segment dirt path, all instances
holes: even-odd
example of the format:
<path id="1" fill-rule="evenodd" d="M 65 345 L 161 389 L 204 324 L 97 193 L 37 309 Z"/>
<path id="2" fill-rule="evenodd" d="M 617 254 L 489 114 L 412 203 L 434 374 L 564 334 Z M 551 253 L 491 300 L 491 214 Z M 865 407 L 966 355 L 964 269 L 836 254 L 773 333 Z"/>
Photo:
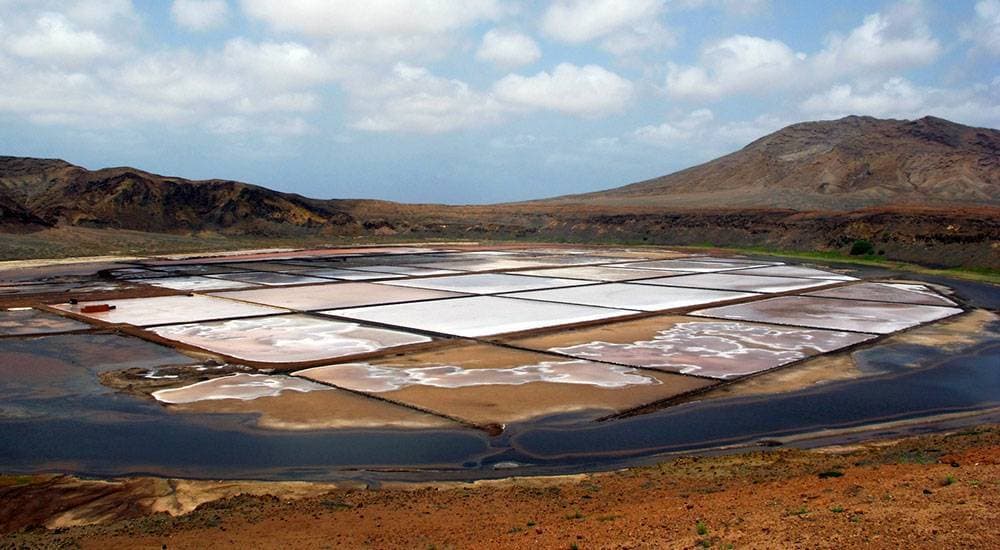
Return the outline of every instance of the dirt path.
<path id="1" fill-rule="evenodd" d="M 1000 548 L 1000 427 L 986 427 L 948 435 L 927 436 L 839 451 L 782 451 L 707 458 L 681 458 L 653 467 L 563 478 L 530 478 L 462 484 L 430 484 L 386 487 L 376 490 L 338 488 L 317 494 L 297 484 L 281 498 L 259 494 L 285 492 L 279 483 L 266 490 L 243 485 L 225 491 L 206 482 L 155 481 L 176 491 L 171 500 L 196 502 L 195 492 L 217 497 L 253 490 L 259 495 L 242 495 L 209 502 L 179 517 L 135 511 L 150 501 L 150 486 L 138 491 L 136 480 L 121 481 L 119 502 L 104 502 L 132 519 L 109 521 L 107 516 L 101 524 L 52 530 L 26 528 L 0 539 L 0 547 L 77 545 L 87 548 L 243 548 L 338 547 L 361 548 L 840 548 Z M 15 508 L 38 500 L 45 491 L 40 479 L 0 486 L 0 500 Z M 76 480 L 78 489 L 62 508 L 100 500 L 81 495 L 84 485 L 108 494 L 108 483 Z M 59 492 L 50 490 L 50 508 L 61 510 Z"/>

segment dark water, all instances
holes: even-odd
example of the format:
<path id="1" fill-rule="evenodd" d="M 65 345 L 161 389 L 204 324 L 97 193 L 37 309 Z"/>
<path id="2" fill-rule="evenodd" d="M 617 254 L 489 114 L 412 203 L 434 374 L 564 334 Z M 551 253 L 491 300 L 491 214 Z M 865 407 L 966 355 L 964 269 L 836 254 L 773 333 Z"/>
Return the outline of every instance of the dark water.
<path id="1" fill-rule="evenodd" d="M 639 462 L 659 453 L 697 449 L 890 420 L 917 418 L 945 412 L 979 410 L 1000 405 L 1000 325 L 996 323 L 977 336 L 978 342 L 957 351 L 909 344 L 881 345 L 853 353 L 860 368 L 873 376 L 780 395 L 695 402 L 636 417 L 598 423 L 580 421 L 572 414 L 509 427 L 502 436 L 491 438 L 476 430 L 330 430 L 287 432 L 258 429 L 249 415 L 174 414 L 150 401 L 112 392 L 98 383 L 98 372 L 128 366 L 151 367 L 182 364 L 191 360 L 167 348 L 132 338 L 103 334 L 0 339 L 0 472 L 51 470 L 106 476 L 140 474 L 211 478 L 304 479 L 468 478 L 510 475 L 511 470 L 494 470 L 495 464 L 519 463 L 518 473 L 571 472 Z M 998 293 L 995 286 L 947 281 L 964 301 L 990 310 Z"/>
<path id="2" fill-rule="evenodd" d="M 765 437 L 776 437 L 821 429 L 853 426 L 883 420 L 896 420 L 1000 405 L 1000 342 L 978 345 L 964 354 L 920 370 L 825 385 L 820 389 L 773 396 L 721 400 L 677 406 L 661 412 L 575 430 L 533 429 L 512 437 L 513 447 L 536 460 L 560 460 L 588 459 L 597 454 L 616 455 L 696 449 L 712 445 L 746 442 Z"/>

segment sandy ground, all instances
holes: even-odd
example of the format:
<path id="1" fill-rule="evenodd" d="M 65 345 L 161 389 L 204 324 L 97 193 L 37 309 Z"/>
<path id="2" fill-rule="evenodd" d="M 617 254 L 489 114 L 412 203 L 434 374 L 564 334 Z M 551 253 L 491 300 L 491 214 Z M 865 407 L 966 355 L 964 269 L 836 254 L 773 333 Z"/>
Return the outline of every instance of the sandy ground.
<path id="1" fill-rule="evenodd" d="M 336 389 L 326 391 L 302 392 L 286 392 L 274 397 L 264 397 L 247 401 L 232 399 L 201 401 L 172 407 L 178 411 L 201 413 L 220 413 L 259 414 L 255 424 L 265 428 L 287 430 L 306 430 L 340 428 L 398 427 L 403 428 L 452 428 L 458 425 L 447 419 L 395 404 L 368 398 Z"/>
<path id="2" fill-rule="evenodd" d="M 0 477 L 0 498 L 6 504 L 0 513 L 0 547 L 75 546 L 86 548 L 331 548 L 846 548 L 997 548 L 1000 542 L 1000 426 L 987 426 L 953 433 L 816 451 L 781 450 L 728 456 L 680 458 L 654 466 L 605 473 L 549 478 L 527 478 L 480 482 L 384 486 L 379 489 L 304 484 L 202 482 L 148 479 L 84 481 L 66 477 Z M 32 524 L 61 527 L 52 531 Z M 95 525 L 71 527 L 95 520 Z"/>
<path id="3" fill-rule="evenodd" d="M 518 385 L 492 384 L 447 388 L 424 385 L 409 385 L 396 389 L 372 392 L 379 397 L 463 420 L 476 425 L 511 423 L 549 414 L 588 410 L 596 417 L 636 407 L 710 385 L 712 381 L 652 371 L 634 371 L 635 375 L 653 379 L 656 383 L 612 388 L 589 384 L 575 384 L 548 382 L 532 382 Z M 479 369 L 508 369 L 554 361 L 573 361 L 552 356 L 482 344 L 449 346 L 439 349 L 369 361 L 373 365 L 399 369 L 454 366 L 474 372 Z M 363 379 L 352 384 L 350 380 L 338 379 L 333 373 L 324 376 L 323 369 L 313 369 L 302 373 L 308 378 L 365 392 Z M 593 365 L 599 369 L 608 367 Z"/>

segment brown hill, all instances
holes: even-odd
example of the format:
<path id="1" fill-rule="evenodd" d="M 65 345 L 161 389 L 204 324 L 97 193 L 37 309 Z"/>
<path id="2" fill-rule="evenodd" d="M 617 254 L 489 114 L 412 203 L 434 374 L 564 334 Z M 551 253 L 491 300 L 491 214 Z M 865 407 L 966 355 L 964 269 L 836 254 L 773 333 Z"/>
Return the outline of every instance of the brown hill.
<path id="1" fill-rule="evenodd" d="M 132 168 L 112 168 L 90 171 L 61 160 L 0 157 L 0 219 L 6 227 L 26 223 L 50 226 L 76 226 L 123 229 L 167 233 L 189 233 L 201 231 L 215 231 L 232 234 L 273 234 L 286 235 L 301 230 L 313 233 L 336 232 L 355 221 L 339 201 L 320 201 L 244 183 L 224 180 L 195 181 L 152 174 Z"/>
<path id="2" fill-rule="evenodd" d="M 248 242 L 296 244 L 357 236 L 408 239 L 519 239 L 608 243 L 638 242 L 647 244 L 745 246 L 806 250 L 849 250 L 858 239 L 870 240 L 887 258 L 954 266 L 1000 267 L 1000 132 L 966 127 L 930 117 L 911 122 L 849 117 L 837 121 L 796 124 L 763 138 L 726 157 L 664 177 L 608 191 L 518 204 L 463 206 L 404 204 L 370 200 L 317 200 L 229 180 L 196 181 L 157 175 L 131 168 L 111 168 L 93 171 L 58 160 L 0 157 L 0 232 L 32 234 L 0 240 L 0 259 L 81 255 L 84 241 L 91 243 L 86 252 L 158 250 L 213 247 L 246 246 Z"/>
<path id="3" fill-rule="evenodd" d="M 730 208 L 761 207 L 806 210 L 849 210 L 877 206 L 1000 205 L 1000 130 L 969 127 L 931 116 L 912 121 L 851 116 L 837 120 L 794 124 L 755 141 L 740 150 L 704 164 L 664 176 L 606 191 L 559 197 L 542 202 L 612 205 L 650 205 L 683 208 L 725 207 Z"/>

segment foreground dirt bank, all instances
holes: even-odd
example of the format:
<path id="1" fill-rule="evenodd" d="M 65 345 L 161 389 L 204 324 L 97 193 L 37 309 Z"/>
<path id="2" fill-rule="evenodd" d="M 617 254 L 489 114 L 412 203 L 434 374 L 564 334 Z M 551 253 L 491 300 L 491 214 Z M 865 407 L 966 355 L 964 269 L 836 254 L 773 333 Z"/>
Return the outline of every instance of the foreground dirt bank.
<path id="1" fill-rule="evenodd" d="M 3 504 L 0 547 L 79 546 L 86 548 L 142 547 L 157 548 L 272 547 L 538 548 L 843 547 L 892 548 L 995 548 L 1000 546 L 1000 427 L 991 425 L 949 434 L 814 451 L 784 450 L 718 457 L 680 458 L 655 466 L 605 473 L 556 478 L 530 478 L 462 484 L 393 485 L 378 489 L 294 483 L 226 483 L 144 479 L 91 481 L 49 476 L 0 478 L 0 500 Z M 94 525 L 62 527 L 97 520 Z"/>

